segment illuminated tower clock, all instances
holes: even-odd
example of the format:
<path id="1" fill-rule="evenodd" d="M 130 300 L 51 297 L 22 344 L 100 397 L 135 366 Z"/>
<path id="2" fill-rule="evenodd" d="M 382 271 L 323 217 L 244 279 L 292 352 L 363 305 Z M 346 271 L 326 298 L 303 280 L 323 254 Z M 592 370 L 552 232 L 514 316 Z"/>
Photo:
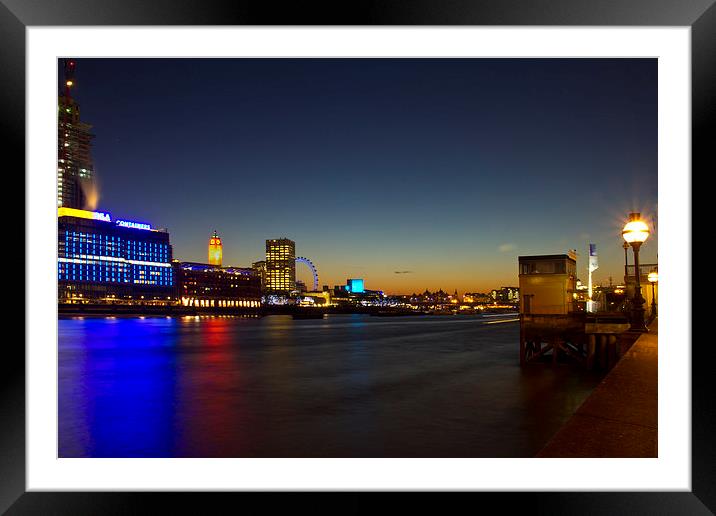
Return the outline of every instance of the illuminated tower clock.
<path id="1" fill-rule="evenodd" d="M 212 236 L 209 241 L 208 252 L 208 260 L 210 265 L 221 266 L 222 264 L 222 244 L 221 239 L 215 230 Z"/>

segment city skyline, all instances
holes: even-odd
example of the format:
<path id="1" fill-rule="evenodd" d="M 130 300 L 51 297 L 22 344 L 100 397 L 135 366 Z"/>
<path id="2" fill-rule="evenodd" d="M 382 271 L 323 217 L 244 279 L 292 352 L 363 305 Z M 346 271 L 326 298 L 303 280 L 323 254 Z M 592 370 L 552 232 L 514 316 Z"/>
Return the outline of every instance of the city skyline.
<path id="1" fill-rule="evenodd" d="M 309 257 L 318 266 L 323 284 L 343 284 L 348 277 L 365 278 L 367 288 L 398 295 L 437 289 L 482 292 L 517 283 L 517 255 L 565 253 L 570 248 L 578 249 L 578 278 L 586 279 L 587 244 L 596 242 L 601 262 L 594 281 L 619 283 L 624 265 L 620 234 L 627 212 L 640 211 L 649 222 L 656 217 L 656 59 L 79 59 L 74 95 L 95 136 L 92 152 L 100 188 L 98 209 L 170 229 L 175 257 L 188 261 L 205 262 L 207 239 L 215 228 L 222 237 L 224 264 L 243 267 L 262 259 L 266 239 L 287 237 L 296 242 L 296 254 Z M 642 263 L 656 262 L 657 239 L 655 233 L 642 251 Z M 304 279 L 309 273 L 298 268 L 297 279 Z"/>

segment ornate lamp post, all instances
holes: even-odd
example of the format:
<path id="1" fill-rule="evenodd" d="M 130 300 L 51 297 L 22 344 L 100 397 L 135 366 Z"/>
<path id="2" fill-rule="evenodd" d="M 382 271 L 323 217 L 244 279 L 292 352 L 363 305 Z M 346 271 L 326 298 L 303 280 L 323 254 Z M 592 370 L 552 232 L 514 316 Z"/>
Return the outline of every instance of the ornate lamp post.
<path id="1" fill-rule="evenodd" d="M 627 290 L 628 276 L 628 250 L 630 246 L 626 241 L 623 243 L 624 255 L 625 259 L 624 272 L 624 279 L 625 291 Z M 625 294 L 624 311 L 630 311 L 629 306 L 629 301 Z"/>
<path id="2" fill-rule="evenodd" d="M 634 256 L 635 278 L 635 291 L 633 301 L 631 326 L 630 330 L 637 332 L 647 332 L 648 330 L 644 321 L 644 310 L 643 305 L 645 301 L 641 294 L 640 277 L 639 252 L 641 245 L 645 242 L 649 235 L 649 229 L 646 223 L 640 219 L 640 213 L 630 213 L 629 219 L 622 232 L 623 237 L 626 243 L 632 246 Z"/>
<path id="3" fill-rule="evenodd" d="M 648 280 L 652 285 L 652 294 L 651 317 L 652 319 L 656 317 L 657 313 L 657 305 L 655 299 L 655 285 L 658 281 L 658 271 L 653 271 L 648 274 Z"/>

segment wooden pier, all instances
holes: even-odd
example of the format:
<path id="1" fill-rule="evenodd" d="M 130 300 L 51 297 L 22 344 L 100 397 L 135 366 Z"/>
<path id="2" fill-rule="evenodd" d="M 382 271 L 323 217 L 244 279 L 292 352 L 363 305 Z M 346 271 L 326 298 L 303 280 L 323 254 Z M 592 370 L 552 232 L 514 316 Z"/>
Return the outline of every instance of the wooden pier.
<path id="1" fill-rule="evenodd" d="M 567 361 L 579 364 L 587 369 L 610 370 L 626 352 L 639 335 L 629 333 L 629 323 L 625 315 L 620 313 L 587 314 L 582 312 L 566 314 L 520 314 L 520 365 L 536 362 L 550 362 L 554 364 Z"/>

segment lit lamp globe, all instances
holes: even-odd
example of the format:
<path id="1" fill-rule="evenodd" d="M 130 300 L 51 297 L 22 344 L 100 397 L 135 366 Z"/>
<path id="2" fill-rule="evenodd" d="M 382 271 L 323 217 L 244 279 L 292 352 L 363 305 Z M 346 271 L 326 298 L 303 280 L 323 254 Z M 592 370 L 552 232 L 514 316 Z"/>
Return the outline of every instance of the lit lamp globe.
<path id="1" fill-rule="evenodd" d="M 645 301 L 641 294 L 640 277 L 639 250 L 642 244 L 646 241 L 650 234 L 648 226 L 641 218 L 639 213 L 630 213 L 629 220 L 623 228 L 622 235 L 626 243 L 632 246 L 634 257 L 635 285 L 632 313 L 631 330 L 637 332 L 646 332 L 648 330 L 644 322 L 644 310 L 643 305 Z"/>
<path id="2" fill-rule="evenodd" d="M 640 245 L 648 239 L 650 232 L 646 223 L 638 218 L 640 214 L 636 213 L 631 213 L 631 219 L 624 227 L 622 234 L 625 241 L 634 248 L 635 244 Z"/>
<path id="3" fill-rule="evenodd" d="M 652 284 L 657 282 L 658 280 L 658 272 L 654 271 L 653 271 L 648 274 L 648 281 L 652 283 Z"/>

